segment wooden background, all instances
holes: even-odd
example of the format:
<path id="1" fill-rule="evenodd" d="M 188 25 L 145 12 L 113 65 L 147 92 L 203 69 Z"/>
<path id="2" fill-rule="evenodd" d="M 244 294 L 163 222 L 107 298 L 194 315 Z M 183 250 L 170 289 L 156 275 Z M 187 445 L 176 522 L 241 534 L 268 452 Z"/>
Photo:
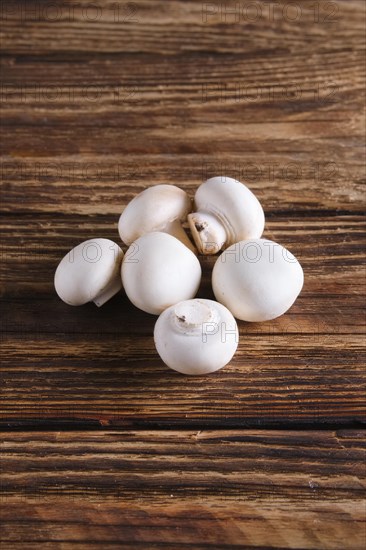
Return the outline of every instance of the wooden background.
<path id="1" fill-rule="evenodd" d="M 1 276 L 2 354 L 1 387 L 1 548 L 125 548 L 208 549 L 229 548 L 364 549 L 365 539 L 365 389 L 362 243 L 363 231 L 365 2 L 361 0 L 217 3 L 193 1 L 77 2 L 38 2 L 1 2 L 2 44 Z M 162 182 L 178 184 L 192 196 L 204 178 L 223 173 L 246 181 L 262 202 L 267 218 L 265 235 L 292 249 L 306 271 L 304 290 L 295 305 L 281 318 L 261 324 L 240 323 L 240 346 L 230 366 L 209 377 L 186 378 L 166 368 L 154 350 L 152 335 L 155 318 L 135 309 L 121 293 L 100 309 L 91 304 L 72 309 L 56 298 L 52 276 L 61 257 L 81 240 L 99 236 L 119 241 L 116 222 L 124 204 L 143 188 Z M 205 258 L 201 297 L 212 297 L 209 281 L 214 258 Z"/>

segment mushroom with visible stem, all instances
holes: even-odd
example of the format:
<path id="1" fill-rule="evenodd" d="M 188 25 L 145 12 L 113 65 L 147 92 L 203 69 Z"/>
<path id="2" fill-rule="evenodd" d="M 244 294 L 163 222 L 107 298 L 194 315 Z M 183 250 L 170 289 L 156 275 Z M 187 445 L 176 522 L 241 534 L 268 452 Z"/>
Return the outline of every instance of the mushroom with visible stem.
<path id="1" fill-rule="evenodd" d="M 215 301 L 203 299 L 192 299 L 175 304 L 164 311 L 159 317 L 155 325 L 154 338 L 156 349 L 164 363 L 172 369 L 184 374 L 193 375 L 201 375 L 211 373 L 220 369 L 230 362 L 237 348 L 239 339 L 236 321 L 228 309 Z"/>
<path id="2" fill-rule="evenodd" d="M 265 222 L 264 213 L 260 203 L 253 193 L 242 183 L 234 179 L 222 176 L 210 178 L 199 187 L 195 195 L 196 212 L 188 214 L 189 226 L 199 252 L 203 254 L 215 254 L 224 248 L 244 239 L 261 237 Z"/>
<path id="3" fill-rule="evenodd" d="M 251 322 L 259 322 L 273 319 L 285 313 L 292 305 L 302 289 L 304 278 L 302 267 L 298 261 L 287 249 L 275 242 L 264 239 L 250 239 L 235 244 L 226 249 L 217 260 L 214 266 L 212 274 L 212 285 L 216 299 L 230 310 L 236 318 Z"/>
<path id="4" fill-rule="evenodd" d="M 173 185 L 161 184 L 146 189 L 136 196 L 132 200 L 124 209 L 119 219 L 118 228 L 121 239 L 125 244 L 130 245 L 137 239 L 147 233 L 154 232 L 165 232 L 177 238 L 191 250 L 195 251 L 194 246 L 182 226 L 182 222 L 186 221 L 188 213 L 192 211 L 192 205 L 191 200 L 183 190 Z"/>
<path id="5" fill-rule="evenodd" d="M 121 248 L 111 240 L 103 238 L 97 238 L 82 242 L 70 251 L 60 262 L 55 272 L 54 283 L 57 294 L 66 304 L 77 306 L 93 301 L 99 308 L 117 293 L 122 287 L 120 268 L 123 256 Z"/>
<path id="6" fill-rule="evenodd" d="M 152 232 L 144 235 L 135 241 L 127 251 L 123 260 L 121 271 L 123 286 L 128 297 L 135 306 L 148 313 L 159 314 L 165 309 L 173 304 L 186 299 L 193 298 L 197 293 L 201 279 L 201 267 L 196 255 L 176 238 L 166 233 L 160 232 Z"/>

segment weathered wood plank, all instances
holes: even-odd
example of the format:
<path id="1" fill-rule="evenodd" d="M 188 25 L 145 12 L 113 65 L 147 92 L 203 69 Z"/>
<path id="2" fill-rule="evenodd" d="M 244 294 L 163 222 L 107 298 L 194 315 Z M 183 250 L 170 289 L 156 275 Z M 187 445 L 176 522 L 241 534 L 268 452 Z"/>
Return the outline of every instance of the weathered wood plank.
<path id="1" fill-rule="evenodd" d="M 29 156 L 29 135 L 26 147 L 14 150 L 10 136 L 6 146 L 10 153 L 3 156 L 1 162 L 1 212 L 14 213 L 42 214 L 47 213 L 73 215 L 119 215 L 124 205 L 146 187 L 160 183 L 171 183 L 181 186 L 193 197 L 197 186 L 209 177 L 223 174 L 246 182 L 262 202 L 267 215 L 298 216 L 304 217 L 363 212 L 364 162 L 357 147 L 345 148 L 342 143 L 315 142 L 305 141 L 293 143 L 293 150 L 289 153 L 289 142 L 266 141 L 259 146 L 256 141 L 244 142 L 239 139 L 239 147 L 250 151 L 235 153 L 231 151 L 207 151 L 207 132 L 194 153 L 180 153 L 134 154 L 123 152 L 116 154 L 97 151 L 93 154 L 63 154 L 64 142 L 59 144 L 61 150 L 57 150 L 48 142 L 47 150 L 54 149 L 54 156 Z M 126 142 L 119 140 L 117 145 L 112 143 L 111 147 L 131 147 Z M 75 135 L 67 142 L 73 147 L 80 142 Z M 176 138 L 176 131 L 172 131 L 172 143 Z M 43 140 L 48 141 L 43 130 Z M 232 147 L 237 147 L 231 138 Z M 98 220 L 94 218 L 97 229 Z"/>
<path id="2" fill-rule="evenodd" d="M 122 293 L 98 311 L 92 304 L 78 309 L 65 306 L 51 291 L 52 295 L 39 297 L 33 294 L 34 287 L 24 285 L 22 296 L 1 299 L 2 319 L 2 333 L 15 333 L 19 335 L 28 335 L 38 339 L 44 334 L 62 333 L 66 336 L 80 334 L 91 337 L 95 334 L 115 334 L 125 338 L 130 332 L 141 338 L 149 334 L 156 319 L 133 307 Z M 327 336 L 338 337 L 349 335 L 363 335 L 365 331 L 364 309 L 361 302 L 361 298 L 356 292 L 355 285 L 338 285 L 337 294 L 325 293 L 303 292 L 297 304 L 285 315 L 275 320 L 262 323 L 239 323 L 244 334 L 270 338 L 273 335 L 289 336 L 293 334 L 309 336 L 315 341 L 326 340 Z M 211 299 L 215 298 L 207 280 L 202 287 L 200 297 Z M 316 294 L 316 308 L 313 302 Z M 351 290 L 354 294 L 348 295 Z"/>
<path id="3" fill-rule="evenodd" d="M 329 2 L 322 0 L 315 5 L 308 0 L 298 0 L 296 8 L 281 4 L 273 4 L 259 0 L 252 7 L 246 3 L 224 3 L 224 10 L 219 2 L 207 3 L 174 0 L 170 2 L 138 0 L 132 3 L 98 2 L 94 8 L 85 0 L 75 3 L 62 3 L 60 8 L 33 0 L 25 2 L 19 1 L 3 2 L 2 16 L 3 28 L 2 32 L 3 50 L 10 52 L 28 54 L 30 50 L 35 53 L 66 52 L 102 52 L 110 54 L 123 52 L 175 54 L 193 51 L 218 53 L 233 52 L 241 54 L 245 51 L 255 53 L 259 51 L 289 53 L 298 49 L 315 48 L 327 50 L 333 48 L 343 51 L 353 46 L 357 38 L 362 42 L 364 36 L 362 15 L 365 8 L 362 0 L 353 0 Z"/>
<path id="4" fill-rule="evenodd" d="M 336 63 L 333 51 L 323 54 L 317 53 L 311 58 L 305 53 L 298 53 L 290 57 L 274 55 L 269 65 L 267 51 L 249 60 L 232 54 L 221 56 L 191 54 L 172 56 L 163 63 L 157 63 L 158 58 L 151 55 L 143 55 L 136 64 L 136 56 L 130 55 L 117 57 L 112 64 L 109 58 L 76 59 L 72 56 L 68 59 L 55 57 L 47 63 L 47 71 L 43 70 L 45 63 L 44 56 L 3 56 L 1 63 L 3 78 L 0 97 L 4 121 L 12 125 L 20 122 L 25 126 L 45 125 L 63 127 L 72 120 L 79 130 L 90 126 L 101 127 L 103 121 L 110 127 L 134 125 L 149 131 L 155 128 L 157 120 L 167 120 L 172 127 L 179 121 L 185 130 L 192 126 L 214 120 L 216 124 L 226 123 L 233 113 L 240 114 L 240 121 L 249 126 L 251 131 L 256 129 L 255 123 L 276 124 L 271 131 L 276 132 L 280 121 L 290 123 L 295 128 L 298 123 L 317 123 L 320 129 L 322 122 L 347 124 L 362 118 L 356 117 L 363 89 L 365 72 L 363 51 L 337 52 Z"/>
<path id="5" fill-rule="evenodd" d="M 238 352 L 228 367 L 211 376 L 198 379 L 181 376 L 167 368 L 157 356 L 153 342 L 151 325 L 145 324 L 146 334 L 109 335 L 105 334 L 82 335 L 16 334 L 3 335 L 2 348 L 3 352 L 1 422 L 4 426 L 30 420 L 34 424 L 66 420 L 94 420 L 101 424 L 135 426 L 151 425 L 180 426 L 186 425 L 263 426 L 288 424 L 365 421 L 365 372 L 363 366 L 364 336 L 342 336 L 320 335 L 316 342 L 311 335 L 247 335 L 242 325 Z"/>
<path id="6" fill-rule="evenodd" d="M 362 2 L 298 2 L 299 16 L 291 9 L 284 15 L 275 13 L 272 21 L 265 13 L 271 3 L 256 2 L 264 16 L 250 21 L 250 31 L 246 33 L 249 13 L 239 4 L 239 21 L 228 14 L 224 18 L 219 10 L 205 21 L 202 10 L 206 4 L 191 2 L 137 2 L 134 21 L 116 21 L 111 2 L 100 3 L 101 14 L 92 22 L 85 2 L 79 3 L 70 16 L 62 5 L 60 13 L 49 13 L 43 3 L 29 2 L 23 14 L 23 1 L 6 6 L 3 13 L 5 56 L 2 63 L 4 83 L 1 96 L 4 123 L 3 156 L 4 190 L 2 204 L 7 211 L 58 211 L 97 213 L 107 203 L 109 211 L 117 212 L 116 194 L 128 199 L 144 185 L 164 181 L 186 183 L 192 190 L 207 175 L 227 173 L 253 183 L 254 190 L 266 197 L 265 208 L 269 210 L 288 205 L 305 209 L 346 208 L 361 210 L 364 167 L 358 148 L 363 145 L 364 121 L 362 116 L 364 71 L 362 17 L 365 6 Z M 118 43 L 118 49 L 111 54 L 110 46 Z M 14 33 L 14 26 L 20 25 L 22 33 Z M 78 201 L 72 194 L 78 185 Z M 24 201 L 24 186 L 29 191 Z M 96 31 L 99 38 L 96 52 Z"/>
<path id="7" fill-rule="evenodd" d="M 362 264 L 363 220 L 360 216 L 298 218 L 269 218 L 267 235 L 290 247 L 299 257 L 305 268 L 305 286 L 300 298 L 286 315 L 267 323 L 240 323 L 240 343 L 238 351 L 230 366 L 216 375 L 204 378 L 204 386 L 196 380 L 183 378 L 165 367 L 156 354 L 152 337 L 155 318 L 135 309 L 122 294 L 100 309 L 91 304 L 80 308 L 71 308 L 58 300 L 53 287 L 53 272 L 61 256 L 78 241 L 96 234 L 116 239 L 116 217 L 38 216 L 23 215 L 20 220 L 15 216 L 7 216 L 4 221 L 2 328 L 3 380 L 2 423 L 28 421 L 35 423 L 68 420 L 87 420 L 114 425 L 196 424 L 201 421 L 211 425 L 265 425 L 291 423 L 355 422 L 365 420 L 365 382 L 363 360 L 365 320 L 363 308 L 364 272 Z M 200 295 L 211 298 L 210 273 L 215 258 L 204 259 L 204 278 Z"/>
<path id="8" fill-rule="evenodd" d="M 18 216 L 14 211 L 14 215 L 3 216 L 0 225 L 2 235 L 1 262 L 1 290 L 4 297 L 18 294 L 30 299 L 36 297 L 28 292 L 32 289 L 38 297 L 47 298 L 54 297 L 53 276 L 59 261 L 71 248 L 83 240 L 95 237 L 107 237 L 121 244 L 117 228 L 119 214 L 86 216 L 58 214 L 30 214 Z M 271 215 L 267 218 L 264 236 L 288 247 L 300 260 L 305 270 L 304 294 L 316 292 L 320 295 L 349 293 L 351 302 L 353 293 L 362 292 L 364 275 L 363 262 L 364 242 L 366 225 L 364 217 L 359 215 L 342 216 L 338 215 L 330 216 L 324 212 L 319 216 L 314 212 L 312 218 L 301 212 L 296 216 L 292 210 L 286 210 L 280 215 Z M 204 274 L 205 286 L 207 286 L 216 257 L 207 258 L 201 257 Z M 28 268 L 24 269 L 25 260 Z M 118 212 L 122 212 L 123 205 Z"/>
<path id="9" fill-rule="evenodd" d="M 96 548 L 102 543 L 107 547 L 150 548 L 231 548 L 364 549 L 365 433 L 357 430 L 323 431 L 235 431 L 73 432 L 4 433 L 1 438 L 2 472 L 1 541 L 4 548 L 18 548 L 25 540 L 31 549 L 35 543 L 54 544 L 61 548 L 77 547 Z"/>

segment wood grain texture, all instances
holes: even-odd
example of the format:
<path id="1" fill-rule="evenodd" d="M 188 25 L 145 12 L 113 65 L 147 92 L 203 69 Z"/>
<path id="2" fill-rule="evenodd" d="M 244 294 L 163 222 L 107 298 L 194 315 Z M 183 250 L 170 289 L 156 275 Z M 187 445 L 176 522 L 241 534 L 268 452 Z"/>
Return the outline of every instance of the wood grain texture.
<path id="1" fill-rule="evenodd" d="M 362 421 L 365 417 L 364 324 L 363 309 L 359 294 L 363 290 L 364 274 L 362 263 L 363 220 L 360 216 L 296 219 L 269 218 L 266 235 L 272 238 L 281 235 L 281 240 L 300 258 L 306 273 L 305 286 L 299 299 L 286 315 L 266 323 L 239 323 L 240 339 L 239 349 L 230 366 L 211 376 L 198 379 L 183 377 L 167 368 L 156 354 L 152 336 L 155 318 L 134 308 L 122 293 L 99 310 L 92 303 L 82 308 L 69 308 L 54 295 L 53 274 L 59 259 L 76 243 L 95 234 L 117 239 L 115 216 L 98 217 L 72 216 L 54 220 L 50 215 L 37 216 L 23 215 L 19 221 L 15 216 L 3 228 L 5 251 L 2 267 L 4 284 L 2 349 L 4 355 L 2 375 L 4 391 L 1 422 L 6 425 L 24 420 L 36 422 L 59 422 L 63 420 L 93 421 L 105 425 L 163 425 L 260 425 Z M 200 296 L 212 298 L 210 275 L 215 258 L 203 259 L 204 275 Z M 21 270 L 26 258 L 27 270 Z"/>
<path id="2" fill-rule="evenodd" d="M 357 430 L 291 432 L 287 431 L 222 430 L 218 431 L 90 432 L 39 432 L 33 435 L 11 431 L 1 437 L 3 505 L 0 512 L 3 523 L 1 538 L 4 548 L 17 548 L 20 541 L 27 540 L 27 545 L 52 543 L 61 548 L 77 547 L 94 548 L 103 543 L 106 547 L 149 548 L 233 548 L 364 549 L 365 432 Z"/>
<path id="3" fill-rule="evenodd" d="M 47 2 L 30 0 L 26 9 L 23 1 L 15 0 L 9 7 L 6 1 L 3 12 L 3 50 L 27 55 L 31 53 L 49 54 L 54 52 L 63 54 L 68 52 L 106 54 L 144 53 L 162 55 L 171 55 L 177 53 L 221 53 L 226 52 L 253 56 L 262 51 L 269 53 L 278 52 L 283 54 L 298 51 L 359 49 L 364 38 L 362 17 L 365 9 L 362 0 L 348 0 L 332 2 L 330 6 L 321 0 L 318 4 L 318 18 L 310 0 L 300 0 L 296 3 L 301 7 L 301 11 L 281 8 L 271 15 L 266 1 L 258 0 L 260 8 L 252 10 L 245 5 L 240 8 L 240 13 L 229 14 L 234 3 L 226 2 L 226 14 L 220 10 L 206 11 L 206 18 L 202 3 L 191 0 L 174 0 L 168 3 L 161 0 L 139 0 L 133 2 L 134 10 L 126 10 L 126 3 L 120 3 L 120 17 L 115 17 L 115 3 L 110 1 L 96 2 L 100 10 L 83 11 L 90 3 L 85 0 L 69 3 L 75 7 L 70 13 L 63 5 L 63 10 L 47 9 Z M 22 33 L 17 32 L 21 25 Z"/>
<path id="4" fill-rule="evenodd" d="M 183 549 L 276 548 L 356 550 L 365 546 L 364 503 L 364 433 L 358 427 L 365 422 L 364 207 L 365 4 L 364 0 L 275 2 L 218 2 L 139 0 L 133 2 L 1 1 L 1 165 L 0 213 L 1 387 L 0 427 L 3 432 L 0 463 L 2 498 L 0 502 L 1 548 L 124 548 Z M 121 293 L 100 309 L 92 305 L 72 309 L 58 300 L 53 288 L 53 273 L 61 257 L 80 241 L 97 236 L 118 240 L 117 219 L 125 204 L 143 188 L 163 182 L 181 185 L 192 198 L 198 185 L 207 178 L 221 173 L 245 181 L 262 202 L 266 215 L 265 236 L 287 246 L 300 259 L 306 275 L 302 295 L 286 315 L 265 324 L 240 323 L 240 347 L 231 364 L 213 376 L 191 379 L 169 370 L 155 353 L 152 336 L 155 318 L 135 309 Z M 204 274 L 199 296 L 211 298 L 210 274 L 215 258 L 201 258 Z"/>

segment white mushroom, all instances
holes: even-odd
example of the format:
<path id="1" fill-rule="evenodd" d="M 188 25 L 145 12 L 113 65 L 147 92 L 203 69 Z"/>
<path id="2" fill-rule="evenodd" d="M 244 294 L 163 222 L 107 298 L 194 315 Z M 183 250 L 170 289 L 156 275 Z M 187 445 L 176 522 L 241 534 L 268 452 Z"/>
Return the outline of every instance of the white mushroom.
<path id="1" fill-rule="evenodd" d="M 234 244 L 225 250 L 215 263 L 212 275 L 212 285 L 216 299 L 227 307 L 236 318 L 246 321 L 259 322 L 273 319 L 285 313 L 295 301 L 302 288 L 304 279 L 302 267 L 298 261 L 287 249 L 272 241 L 263 239 L 250 239 Z"/>
<path id="2" fill-rule="evenodd" d="M 195 254 L 173 236 L 162 232 L 153 232 L 146 234 L 135 241 L 127 251 L 123 261 L 121 270 L 123 286 L 129 299 L 135 306 L 148 313 L 159 314 L 168 307 L 180 301 L 194 297 L 199 287 L 201 278 L 201 266 Z"/>
<path id="3" fill-rule="evenodd" d="M 159 317 L 155 325 L 154 338 L 156 349 L 164 363 L 171 368 L 181 373 L 192 375 L 201 375 L 213 372 L 225 366 L 232 358 L 238 346 L 238 328 L 234 318 L 228 309 L 215 301 L 203 299 L 195 299 L 181 302 L 166 309 Z"/>
<path id="4" fill-rule="evenodd" d="M 253 193 L 243 183 L 231 178 L 222 176 L 210 178 L 199 187 L 195 195 L 196 212 L 189 214 L 188 219 L 192 235 L 200 254 L 214 254 L 231 245 L 244 239 L 261 237 L 265 222 L 264 213 L 260 203 Z"/>
<path id="5" fill-rule="evenodd" d="M 102 238 L 97 238 L 82 242 L 70 251 L 60 262 L 55 272 L 54 283 L 57 294 L 63 301 L 70 305 L 77 306 L 93 301 L 98 306 L 103 305 L 122 288 L 120 273 L 120 267 L 123 257 L 123 253 L 119 246 L 111 240 Z"/>
<path id="6" fill-rule="evenodd" d="M 173 235 L 194 252 L 194 247 L 183 228 L 181 224 L 187 219 L 187 215 L 192 209 L 191 201 L 187 194 L 181 189 L 173 185 L 161 184 L 146 189 L 139 194 L 126 206 L 119 219 L 118 228 L 121 239 L 125 244 L 130 245 L 138 238 L 150 232 L 164 232 Z"/>

